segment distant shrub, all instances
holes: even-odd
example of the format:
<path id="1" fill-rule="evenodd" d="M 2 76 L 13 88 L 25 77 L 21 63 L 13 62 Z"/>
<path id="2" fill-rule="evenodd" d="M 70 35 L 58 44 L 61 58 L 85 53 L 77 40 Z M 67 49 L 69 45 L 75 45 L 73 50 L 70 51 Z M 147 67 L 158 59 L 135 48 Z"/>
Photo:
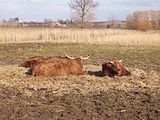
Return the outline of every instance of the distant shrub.
<path id="1" fill-rule="evenodd" d="M 160 29 L 160 11 L 136 11 L 131 14 L 127 16 L 126 21 L 126 25 L 128 29 L 131 29 L 145 31 L 155 29 Z"/>

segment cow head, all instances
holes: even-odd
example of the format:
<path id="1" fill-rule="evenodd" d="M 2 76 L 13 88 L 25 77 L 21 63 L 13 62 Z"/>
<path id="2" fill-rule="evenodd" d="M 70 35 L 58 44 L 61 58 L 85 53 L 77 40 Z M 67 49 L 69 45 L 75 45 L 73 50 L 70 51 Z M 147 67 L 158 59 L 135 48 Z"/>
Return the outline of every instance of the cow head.
<path id="1" fill-rule="evenodd" d="M 121 62 L 123 61 L 121 60 L 112 60 L 114 61 L 110 61 L 106 63 L 102 64 L 102 76 L 104 76 L 108 75 L 110 77 L 114 77 L 115 75 L 120 76 L 130 75 L 131 74 L 125 67 Z"/>

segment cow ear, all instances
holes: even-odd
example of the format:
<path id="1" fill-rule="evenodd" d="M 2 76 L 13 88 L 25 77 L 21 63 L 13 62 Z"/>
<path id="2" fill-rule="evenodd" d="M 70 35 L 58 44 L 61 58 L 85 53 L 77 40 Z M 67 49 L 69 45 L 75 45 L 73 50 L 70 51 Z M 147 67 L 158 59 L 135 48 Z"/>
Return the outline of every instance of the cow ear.
<path id="1" fill-rule="evenodd" d="M 118 61 L 120 62 L 124 61 L 122 60 L 122 59 Z"/>

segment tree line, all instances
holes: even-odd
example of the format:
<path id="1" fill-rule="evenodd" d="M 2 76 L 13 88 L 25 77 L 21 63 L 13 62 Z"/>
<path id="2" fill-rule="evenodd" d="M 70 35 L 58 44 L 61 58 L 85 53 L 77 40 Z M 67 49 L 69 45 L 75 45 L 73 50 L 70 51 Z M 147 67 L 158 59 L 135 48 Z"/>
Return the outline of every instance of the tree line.
<path id="1" fill-rule="evenodd" d="M 148 10 L 144 11 L 136 11 L 131 14 L 127 16 L 126 21 L 126 25 L 128 29 L 139 30 L 143 31 L 150 30 L 160 30 L 160 10 Z"/>
<path id="2" fill-rule="evenodd" d="M 63 20 L 57 21 L 60 23 L 64 24 L 69 23 L 75 26 L 76 27 L 84 28 L 88 25 L 90 25 L 91 21 L 93 21 L 96 17 L 95 9 L 98 5 L 98 3 L 93 0 L 70 0 L 70 2 L 68 4 L 71 10 L 71 21 L 64 22 Z M 144 31 L 149 30 L 160 30 L 160 10 L 149 10 L 145 11 L 136 11 L 126 17 L 125 24 L 126 22 L 126 27 L 127 29 L 138 30 Z M 54 22 L 50 19 L 46 19 L 45 18 L 44 23 L 51 23 Z M 111 28 L 113 28 L 116 20 L 111 19 Z M 13 19 L 10 20 L 12 21 L 19 21 L 19 19 L 17 18 Z M 109 28 L 110 28 L 110 27 L 106 27 Z"/>
<path id="3" fill-rule="evenodd" d="M 126 27 L 127 29 L 138 30 L 144 31 L 149 30 L 160 30 L 160 10 L 148 10 L 144 11 L 136 11 L 126 17 Z M 94 11 L 94 9 L 99 5 L 93 0 L 70 0 L 69 7 L 71 8 L 72 14 L 72 20 L 76 23 L 78 23 L 79 27 L 84 28 L 88 22 L 89 22 L 94 19 L 96 15 Z"/>

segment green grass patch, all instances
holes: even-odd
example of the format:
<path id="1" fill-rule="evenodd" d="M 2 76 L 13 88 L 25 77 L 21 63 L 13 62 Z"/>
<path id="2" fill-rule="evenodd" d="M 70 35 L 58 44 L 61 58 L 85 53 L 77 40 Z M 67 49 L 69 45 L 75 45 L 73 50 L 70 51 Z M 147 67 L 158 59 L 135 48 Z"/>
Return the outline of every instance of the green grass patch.
<path id="1" fill-rule="evenodd" d="M 0 61 L 1 63 L 10 64 L 18 64 L 29 57 L 39 55 L 60 56 L 64 56 L 63 52 L 67 53 L 71 56 L 81 56 L 79 55 L 86 56 L 92 54 L 93 54 L 91 58 L 87 61 L 87 64 L 101 65 L 103 62 L 114 59 L 123 59 L 124 64 L 128 67 L 133 67 L 149 71 L 151 70 L 160 71 L 160 47 L 144 46 L 124 46 L 112 45 L 114 46 L 108 45 L 98 45 L 69 43 L 67 44 L 59 43 L 61 44 L 49 43 L 27 43 L 23 44 L 1 44 L 0 47 Z"/>

